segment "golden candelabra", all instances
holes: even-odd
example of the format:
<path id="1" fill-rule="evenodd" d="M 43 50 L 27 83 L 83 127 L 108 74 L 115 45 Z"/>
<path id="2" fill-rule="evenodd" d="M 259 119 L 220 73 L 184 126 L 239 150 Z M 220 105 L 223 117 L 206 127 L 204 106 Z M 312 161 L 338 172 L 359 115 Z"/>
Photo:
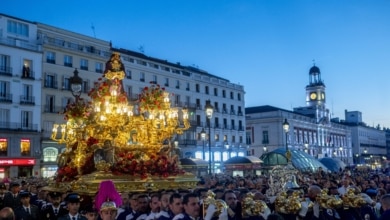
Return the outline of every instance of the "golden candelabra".
<path id="1" fill-rule="evenodd" d="M 119 53 L 114 52 L 106 64 L 106 68 L 102 78 L 94 84 L 94 88 L 87 94 L 92 100 L 88 102 L 76 95 L 76 101 L 68 104 L 64 113 L 67 124 L 54 124 L 51 138 L 56 141 L 67 144 L 65 152 L 59 155 L 58 163 L 59 167 L 56 178 L 57 185 L 68 184 L 67 186 L 81 190 L 94 190 L 100 179 L 115 179 L 124 184 L 124 190 L 140 191 L 144 188 L 153 188 L 170 187 L 166 184 L 158 183 L 157 179 L 163 178 L 178 182 L 184 179 L 184 187 L 195 187 L 196 179 L 185 174 L 181 169 L 172 141 L 175 135 L 179 135 L 189 128 L 189 114 L 187 109 L 171 108 L 170 95 L 165 89 L 156 84 L 144 88 L 137 102 L 129 104 L 126 94 L 123 89 L 122 81 L 125 75 L 125 71 Z M 125 177 L 130 181 L 141 181 L 138 187 L 127 189 Z M 88 182 L 94 182 L 91 187 Z M 177 179 L 180 175 L 185 177 Z M 72 89 L 77 87 L 72 85 Z M 145 181 L 150 183 L 145 185 Z"/>

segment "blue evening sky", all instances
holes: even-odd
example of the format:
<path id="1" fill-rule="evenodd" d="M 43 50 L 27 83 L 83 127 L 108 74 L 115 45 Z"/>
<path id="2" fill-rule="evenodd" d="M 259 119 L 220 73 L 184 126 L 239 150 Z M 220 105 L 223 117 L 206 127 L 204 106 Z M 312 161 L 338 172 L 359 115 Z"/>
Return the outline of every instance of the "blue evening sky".
<path id="1" fill-rule="evenodd" d="M 309 83 L 308 71 L 314 62 L 320 68 L 327 92 L 327 105 L 335 117 L 344 118 L 344 110 L 363 112 L 363 121 L 370 125 L 390 127 L 390 0 L 122 0 L 65 0 L 42 0 L 38 1 L 24 0 L 0 0 L 0 12 L 5 14 L 62 28 L 104 40 L 111 40 L 114 46 L 136 51 L 143 47 L 145 55 L 200 68 L 212 74 L 228 79 L 232 82 L 244 85 L 246 106 L 270 105 L 290 110 L 294 107 L 305 106 L 305 86 Z"/>

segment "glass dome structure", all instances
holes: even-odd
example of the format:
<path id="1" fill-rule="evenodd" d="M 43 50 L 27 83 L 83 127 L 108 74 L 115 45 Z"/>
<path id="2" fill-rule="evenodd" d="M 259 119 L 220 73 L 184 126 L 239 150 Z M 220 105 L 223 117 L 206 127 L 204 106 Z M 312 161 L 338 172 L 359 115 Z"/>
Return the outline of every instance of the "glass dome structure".
<path id="1" fill-rule="evenodd" d="M 302 151 L 294 150 L 295 149 L 290 149 L 290 150 L 292 157 L 292 165 L 297 169 L 302 172 L 315 172 L 320 167 L 325 171 L 329 171 L 329 169 L 312 156 Z M 262 166 L 265 167 L 272 167 L 278 165 L 287 165 L 287 159 L 285 155 L 287 149 L 283 148 L 278 148 L 278 149 L 262 155 L 259 159 L 263 161 Z"/>
<path id="2" fill-rule="evenodd" d="M 344 162 L 337 158 L 333 158 L 325 157 L 318 160 L 332 172 L 337 172 L 345 169 L 346 165 Z"/>

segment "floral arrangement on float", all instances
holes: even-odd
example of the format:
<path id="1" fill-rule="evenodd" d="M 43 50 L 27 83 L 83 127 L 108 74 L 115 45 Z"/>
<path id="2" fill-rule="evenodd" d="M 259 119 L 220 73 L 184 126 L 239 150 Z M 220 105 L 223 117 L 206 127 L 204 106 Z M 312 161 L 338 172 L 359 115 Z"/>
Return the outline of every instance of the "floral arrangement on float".
<path id="1" fill-rule="evenodd" d="M 114 53 L 111 58 L 106 64 L 106 70 L 102 77 L 97 80 L 88 95 L 91 99 L 90 103 L 77 96 L 75 103 L 69 103 L 64 113 L 64 118 L 68 122 L 64 125 L 55 125 L 54 128 L 61 127 L 61 138 L 57 138 L 57 130 L 53 128 L 52 139 L 66 144 L 66 150 L 58 156 L 58 170 L 55 178 L 56 182 L 68 182 L 76 180 L 83 176 L 95 173 L 120 176 L 127 175 L 144 179 L 151 177 L 165 178 L 185 173 L 181 168 L 176 150 L 171 141 L 174 136 L 180 134 L 189 128 L 188 110 L 184 109 L 171 108 L 168 92 L 160 85 L 152 83 L 149 87 L 145 87 L 142 91 L 137 102 L 129 103 L 126 94 L 123 89 L 122 80 L 124 76 L 124 69 L 118 54 Z"/>

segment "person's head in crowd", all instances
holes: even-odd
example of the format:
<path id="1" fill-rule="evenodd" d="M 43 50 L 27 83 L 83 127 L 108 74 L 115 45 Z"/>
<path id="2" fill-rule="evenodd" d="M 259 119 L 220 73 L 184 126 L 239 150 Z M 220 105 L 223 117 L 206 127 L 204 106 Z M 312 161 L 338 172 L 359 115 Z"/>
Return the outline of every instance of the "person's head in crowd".
<path id="1" fill-rule="evenodd" d="M 49 192 L 47 189 L 48 188 L 44 186 L 40 186 L 37 190 L 38 190 L 38 198 L 44 200 L 46 200 Z"/>
<path id="2" fill-rule="evenodd" d="M 240 178 L 238 182 L 238 186 L 236 186 L 240 188 L 241 187 L 245 187 L 246 186 L 245 181 L 245 179 L 241 178 Z"/>
<path id="3" fill-rule="evenodd" d="M 217 182 L 215 186 L 216 189 L 224 189 L 224 183 L 222 182 Z"/>
<path id="4" fill-rule="evenodd" d="M 30 184 L 29 185 L 29 189 L 26 191 L 29 191 L 32 195 L 36 195 L 38 192 L 37 193 L 37 188 L 36 184 L 32 183 Z"/>
<path id="5" fill-rule="evenodd" d="M 131 193 L 129 194 L 130 202 L 130 208 L 135 211 L 139 208 L 137 208 L 138 206 L 138 193 Z"/>
<path id="6" fill-rule="evenodd" d="M 62 194 L 59 192 L 50 192 L 49 194 L 50 200 L 53 206 L 57 208 L 60 204 L 62 200 Z"/>
<path id="7" fill-rule="evenodd" d="M 161 204 L 160 200 L 161 198 L 161 194 L 157 193 L 153 194 L 150 197 L 149 207 L 151 212 L 156 213 L 158 213 L 160 210 Z"/>
<path id="8" fill-rule="evenodd" d="M 227 190 L 231 190 L 235 189 L 235 185 L 233 181 L 227 181 L 225 184 L 225 186 Z"/>
<path id="9" fill-rule="evenodd" d="M 183 211 L 182 195 L 178 193 L 173 193 L 170 198 L 169 201 L 169 208 L 171 212 L 175 215 L 182 213 Z"/>
<path id="10" fill-rule="evenodd" d="M 199 197 L 194 193 L 187 193 L 183 198 L 183 206 L 184 212 L 194 219 L 196 219 L 200 216 L 200 212 Z"/>
<path id="11" fill-rule="evenodd" d="M 76 215 L 79 211 L 81 199 L 80 201 L 81 196 L 76 193 L 71 193 L 67 195 L 66 200 L 65 198 L 67 208 L 69 212 L 72 216 Z"/>
<path id="12" fill-rule="evenodd" d="M 21 188 L 19 183 L 17 182 L 12 182 L 9 187 L 10 187 L 9 191 L 13 194 L 18 194 L 20 192 Z"/>
<path id="13" fill-rule="evenodd" d="M 341 182 L 342 186 L 346 188 L 349 187 L 350 183 L 350 182 L 349 178 L 346 178 L 344 177 Z"/>
<path id="14" fill-rule="evenodd" d="M 387 195 L 382 196 L 380 200 L 381 206 L 384 212 L 385 211 L 390 210 L 390 194 L 385 194 Z"/>
<path id="15" fill-rule="evenodd" d="M 121 208 L 126 209 L 130 207 L 130 200 L 129 193 L 124 192 L 122 193 L 121 194 L 122 203 Z"/>
<path id="16" fill-rule="evenodd" d="M 332 186 L 328 188 L 328 194 L 331 195 L 339 195 L 338 189 L 339 188 Z"/>
<path id="17" fill-rule="evenodd" d="M 160 209 L 163 211 L 168 211 L 169 209 L 169 199 L 172 194 L 174 193 L 166 191 L 165 191 L 163 192 L 162 192 L 160 200 Z"/>
<path id="18" fill-rule="evenodd" d="M 317 185 L 311 185 L 310 187 L 309 185 L 308 192 L 308 197 L 311 201 L 315 201 L 317 196 L 317 195 L 321 193 L 321 188 Z"/>
<path id="19" fill-rule="evenodd" d="M 92 204 L 90 204 L 86 205 L 83 209 L 82 207 L 81 213 L 83 216 L 87 218 L 87 220 L 97 220 L 98 218 L 98 212 L 95 208 L 94 209 Z"/>
<path id="20" fill-rule="evenodd" d="M 377 187 L 377 182 L 373 179 L 371 179 L 369 183 L 369 188 L 372 189 L 376 189 Z"/>
<path id="21" fill-rule="evenodd" d="M 138 196 L 137 201 L 137 210 L 135 211 L 142 213 L 147 213 L 149 210 L 149 198 L 146 194 L 142 194 Z"/>
<path id="22" fill-rule="evenodd" d="M 21 190 L 24 191 L 28 191 L 28 188 L 29 184 L 24 180 L 22 180 L 21 183 Z"/>
<path id="23" fill-rule="evenodd" d="M 0 196 L 4 196 L 4 195 L 7 190 L 7 188 L 5 184 L 4 183 L 0 183 Z"/>
<path id="24" fill-rule="evenodd" d="M 29 207 L 30 201 L 30 193 L 26 191 L 24 191 L 20 193 L 20 200 L 22 205 L 26 207 Z"/>
<path id="25" fill-rule="evenodd" d="M 223 199 L 230 208 L 234 210 L 237 206 L 238 201 L 237 198 L 236 194 L 235 192 L 231 190 L 226 190 L 224 194 Z"/>
<path id="26" fill-rule="evenodd" d="M 266 199 L 266 197 L 263 193 L 259 192 L 255 192 L 254 194 L 254 198 L 252 199 L 257 200 L 261 200 L 265 201 Z"/>
<path id="27" fill-rule="evenodd" d="M 5 207 L 0 210 L 0 219 L 3 220 L 15 220 L 15 215 L 13 209 L 9 207 Z"/>
<path id="28" fill-rule="evenodd" d="M 111 201 L 103 202 L 100 208 L 99 215 L 101 220 L 115 220 L 117 214 L 117 210 L 118 210 L 116 205 L 115 202 Z"/>
<path id="29" fill-rule="evenodd" d="M 222 189 L 216 189 L 213 191 L 215 195 L 215 199 L 222 199 L 223 201 L 224 190 Z"/>
<path id="30" fill-rule="evenodd" d="M 195 190 L 194 189 L 194 193 L 195 193 L 199 196 L 200 200 L 204 200 L 207 196 L 208 189 L 204 188 L 199 188 Z"/>

